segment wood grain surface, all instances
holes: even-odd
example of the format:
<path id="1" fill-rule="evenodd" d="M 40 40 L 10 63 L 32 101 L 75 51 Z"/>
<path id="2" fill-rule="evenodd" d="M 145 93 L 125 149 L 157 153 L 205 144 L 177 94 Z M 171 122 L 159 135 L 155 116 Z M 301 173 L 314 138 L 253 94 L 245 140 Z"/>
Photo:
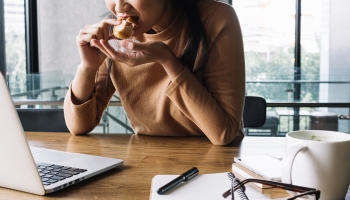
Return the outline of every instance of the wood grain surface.
<path id="1" fill-rule="evenodd" d="M 29 145 L 39 147 L 71 152 L 88 154 L 123 159 L 124 163 L 122 166 L 76 184 L 51 194 L 43 196 L 39 196 L 4 188 L 0 188 L 0 199 L 32 200 L 53 199 L 98 199 L 145 200 L 149 199 L 152 179 L 156 174 L 180 174 L 192 167 L 198 167 L 200 174 L 209 173 L 215 173 L 231 171 L 231 167 L 235 156 L 244 156 L 262 154 L 269 154 L 278 157 L 283 157 L 284 151 L 284 138 L 278 137 L 246 137 L 242 140 L 234 142 L 226 146 L 213 146 L 206 137 L 155 137 L 135 135 L 113 134 L 92 134 L 84 136 L 74 136 L 68 133 L 40 133 L 28 132 L 26 134 Z M 261 189 L 251 184 L 247 189 L 247 194 L 250 199 L 286 199 L 289 195 L 286 191 L 279 189 Z M 222 188 L 224 192 L 230 188 Z M 349 193 L 346 199 L 350 199 Z"/>

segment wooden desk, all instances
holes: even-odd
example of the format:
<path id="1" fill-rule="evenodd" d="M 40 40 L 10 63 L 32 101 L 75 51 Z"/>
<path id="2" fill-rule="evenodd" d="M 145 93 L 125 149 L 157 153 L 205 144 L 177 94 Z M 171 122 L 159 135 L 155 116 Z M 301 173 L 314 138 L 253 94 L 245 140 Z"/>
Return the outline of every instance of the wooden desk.
<path id="1" fill-rule="evenodd" d="M 97 176 L 51 194 L 44 196 L 38 196 L 8 189 L 0 188 L 0 199 L 23 199 L 27 200 L 36 199 L 118 199 L 124 200 L 149 199 L 150 193 L 151 181 L 154 176 L 158 174 L 179 174 L 194 166 L 200 170 L 200 173 L 213 173 L 230 171 L 234 156 L 243 156 L 261 154 L 265 153 L 282 157 L 284 153 L 284 138 L 266 137 L 245 137 L 242 142 L 236 142 L 227 146 L 213 146 L 208 139 L 204 137 L 155 137 L 132 135 L 104 135 L 74 136 L 68 133 L 27 133 L 27 138 L 31 146 L 47 148 L 71 152 L 91 154 L 101 156 L 119 158 L 124 160 L 123 166 L 104 173 Z M 261 195 L 273 199 L 283 199 L 289 195 L 284 190 L 274 189 L 266 189 L 262 191 L 253 186 L 251 186 L 247 193 L 251 199 L 260 199 Z M 223 188 L 223 192 L 225 191 L 230 188 Z M 349 193 L 346 199 L 350 199 Z"/>

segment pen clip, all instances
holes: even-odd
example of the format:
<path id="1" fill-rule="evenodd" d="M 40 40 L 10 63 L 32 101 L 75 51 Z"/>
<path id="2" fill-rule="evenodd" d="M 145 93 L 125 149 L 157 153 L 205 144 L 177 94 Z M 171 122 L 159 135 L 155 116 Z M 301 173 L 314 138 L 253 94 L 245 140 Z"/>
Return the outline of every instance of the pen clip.
<path id="1" fill-rule="evenodd" d="M 196 171 L 196 172 L 188 176 L 185 181 L 188 181 L 192 179 L 198 175 L 199 171 Z"/>

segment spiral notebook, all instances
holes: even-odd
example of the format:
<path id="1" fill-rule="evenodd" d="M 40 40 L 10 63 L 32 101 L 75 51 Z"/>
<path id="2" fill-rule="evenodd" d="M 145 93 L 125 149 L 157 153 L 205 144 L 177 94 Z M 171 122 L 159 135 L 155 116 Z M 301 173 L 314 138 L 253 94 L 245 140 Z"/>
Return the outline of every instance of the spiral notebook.
<path id="1" fill-rule="evenodd" d="M 170 191 L 164 195 L 159 195 L 157 192 L 158 189 L 164 185 L 177 177 L 179 175 L 156 175 L 152 180 L 151 192 L 151 196 L 150 200 L 196 200 L 231 199 L 231 195 L 226 198 L 223 198 L 222 194 L 226 191 L 231 188 L 231 182 L 228 176 L 227 173 L 204 174 L 199 175 L 193 179 L 188 182 L 184 183 Z M 240 200 L 239 194 L 235 194 L 235 199 Z"/>

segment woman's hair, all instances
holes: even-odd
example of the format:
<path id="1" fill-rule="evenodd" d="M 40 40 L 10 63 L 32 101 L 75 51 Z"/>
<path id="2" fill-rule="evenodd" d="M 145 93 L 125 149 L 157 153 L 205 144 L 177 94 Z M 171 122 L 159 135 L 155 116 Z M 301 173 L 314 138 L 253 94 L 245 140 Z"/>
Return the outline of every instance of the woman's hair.
<path id="1" fill-rule="evenodd" d="M 180 7 L 184 12 L 187 17 L 190 29 L 191 34 L 187 44 L 183 52 L 179 57 L 180 62 L 192 71 L 195 71 L 201 68 L 206 64 L 209 52 L 209 49 L 205 30 L 201 20 L 200 13 L 197 4 L 200 0 L 174 0 L 174 3 Z"/>
<path id="2" fill-rule="evenodd" d="M 179 8 L 183 10 L 188 20 L 189 25 L 190 29 L 190 37 L 183 51 L 179 57 L 179 61 L 191 71 L 194 72 L 201 68 L 206 64 L 208 57 L 209 51 L 209 47 L 207 41 L 206 33 L 203 25 L 201 19 L 199 10 L 197 4 L 200 0 L 173 0 L 174 5 Z M 108 58 L 107 63 L 108 74 L 106 80 L 106 93 L 108 96 L 108 84 L 110 76 L 111 67 L 113 63 L 112 59 Z"/>

